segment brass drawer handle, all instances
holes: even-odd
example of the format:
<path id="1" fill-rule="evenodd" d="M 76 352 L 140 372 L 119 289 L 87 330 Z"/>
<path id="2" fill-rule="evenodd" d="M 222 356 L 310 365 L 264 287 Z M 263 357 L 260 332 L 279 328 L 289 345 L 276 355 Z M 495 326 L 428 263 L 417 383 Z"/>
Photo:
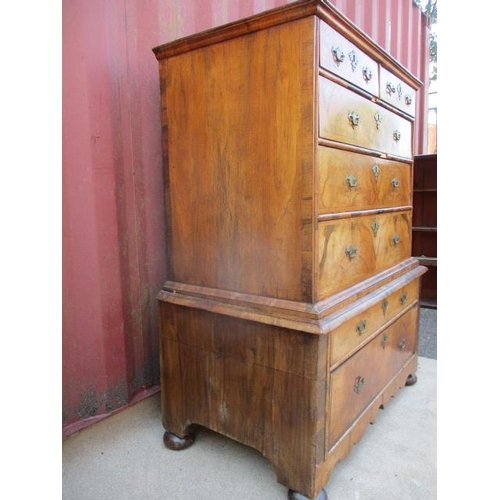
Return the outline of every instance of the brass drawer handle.
<path id="1" fill-rule="evenodd" d="M 353 175 L 348 175 L 345 180 L 349 187 L 351 189 L 357 186 L 357 178 Z"/>
<path id="2" fill-rule="evenodd" d="M 393 83 L 389 82 L 387 82 L 386 89 L 387 93 L 391 96 L 392 94 L 396 92 L 396 88 Z"/>
<path id="3" fill-rule="evenodd" d="M 378 180 L 379 175 L 380 173 L 380 168 L 378 164 L 376 163 L 375 163 L 372 168 L 372 171 L 376 180 Z"/>
<path id="4" fill-rule="evenodd" d="M 412 104 L 412 99 L 411 95 L 407 94 L 405 96 L 405 103 L 408 107 L 409 106 Z"/>
<path id="5" fill-rule="evenodd" d="M 351 62 L 351 66 L 353 73 L 358 65 L 359 59 L 354 50 L 348 54 L 348 55 Z"/>
<path id="6" fill-rule="evenodd" d="M 356 326 L 356 330 L 359 335 L 362 335 L 366 328 L 366 320 L 361 320 Z"/>
<path id="7" fill-rule="evenodd" d="M 394 244 L 394 245 L 398 245 L 400 241 L 400 236 L 397 234 L 395 234 L 392 239 L 392 240 Z"/>
<path id="8" fill-rule="evenodd" d="M 377 236 L 380 227 L 380 223 L 378 221 L 374 221 L 372 225 L 371 226 L 372 231 L 375 237 Z"/>
<path id="9" fill-rule="evenodd" d="M 354 392 L 357 394 L 359 394 L 363 385 L 364 385 L 365 381 L 365 380 L 362 376 L 358 376 L 355 380 L 354 387 Z"/>
<path id="10" fill-rule="evenodd" d="M 337 65 L 337 66 L 344 61 L 345 57 L 345 55 L 343 51 L 342 51 L 340 47 L 332 47 L 332 49 L 331 49 L 334 61 Z"/>
<path id="11" fill-rule="evenodd" d="M 400 186 L 400 182 L 397 178 L 393 178 L 395 179 L 392 179 L 391 183 L 393 187 L 394 188 L 398 188 Z"/>
<path id="12" fill-rule="evenodd" d="M 402 350 L 405 348 L 406 344 L 406 340 L 403 338 L 399 341 L 398 346 L 398 347 L 401 351 Z"/>
<path id="13" fill-rule="evenodd" d="M 395 130 L 393 133 L 393 138 L 397 143 L 401 138 L 401 132 L 399 130 Z"/>
<path id="14" fill-rule="evenodd" d="M 373 73 L 371 69 L 367 67 L 363 67 L 362 71 L 363 77 L 366 83 L 367 83 L 372 79 L 373 75 Z"/>
<path id="15" fill-rule="evenodd" d="M 356 256 L 358 249 L 358 247 L 351 245 L 350 246 L 346 248 L 345 252 L 348 256 L 350 260 L 353 260 Z"/>
<path id="16" fill-rule="evenodd" d="M 382 121 L 382 117 L 378 111 L 377 111 L 374 116 L 374 117 L 376 124 L 376 128 L 379 129 Z"/>
<path id="17" fill-rule="evenodd" d="M 384 299 L 382 302 L 381 306 L 384 316 L 385 316 L 388 307 L 388 303 L 389 304 L 387 299 Z"/>
<path id="18" fill-rule="evenodd" d="M 359 115 L 355 112 L 353 111 L 348 114 L 348 118 L 353 128 L 359 125 Z"/>
<path id="19" fill-rule="evenodd" d="M 388 341 L 388 333 L 384 333 L 382 336 L 381 343 L 383 349 L 385 349 L 386 346 Z"/>
<path id="20" fill-rule="evenodd" d="M 404 305 L 406 303 L 407 299 L 407 293 L 405 292 L 403 292 L 402 295 L 401 295 L 399 300 L 401 305 Z"/>

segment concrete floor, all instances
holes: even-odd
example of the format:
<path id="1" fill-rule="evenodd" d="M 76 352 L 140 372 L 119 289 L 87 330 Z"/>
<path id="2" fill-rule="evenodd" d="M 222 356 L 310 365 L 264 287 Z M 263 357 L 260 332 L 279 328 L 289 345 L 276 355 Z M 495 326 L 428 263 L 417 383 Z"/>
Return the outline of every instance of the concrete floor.
<path id="1" fill-rule="evenodd" d="M 425 308 L 421 307 L 420 312 L 419 346 L 419 355 L 428 358 L 437 359 L 437 309 Z"/>
<path id="2" fill-rule="evenodd" d="M 208 430 L 200 430 L 193 446 L 181 452 L 170 451 L 163 446 L 159 394 L 65 439 L 62 446 L 62 496 L 63 500 L 275 500 L 287 500 L 287 489 L 276 482 L 276 477 L 270 464 L 259 452 Z M 421 309 L 421 342 L 417 385 L 403 388 L 379 413 L 375 424 L 368 427 L 361 441 L 354 448 L 348 458 L 336 466 L 325 488 L 330 500 L 433 500 L 437 498 L 437 356 L 432 357 L 436 350 L 436 310 Z"/>

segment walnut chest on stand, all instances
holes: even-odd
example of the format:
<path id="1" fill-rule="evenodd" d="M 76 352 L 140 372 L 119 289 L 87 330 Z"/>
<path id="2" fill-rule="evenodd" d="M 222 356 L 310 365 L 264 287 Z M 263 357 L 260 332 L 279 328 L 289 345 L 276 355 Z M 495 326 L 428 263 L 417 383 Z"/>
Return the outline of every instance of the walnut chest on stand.
<path id="1" fill-rule="evenodd" d="M 167 221 L 169 278 L 159 293 L 161 354 L 162 410 L 166 446 L 178 450 L 191 444 L 198 424 L 259 450 L 272 464 L 279 482 L 289 488 L 289 498 L 326 498 L 325 485 L 335 464 L 347 455 L 382 405 L 401 388 L 416 381 L 420 276 L 426 271 L 411 254 L 412 168 L 415 102 L 420 82 L 325 0 L 304 0 L 154 48 L 160 71 Z"/>

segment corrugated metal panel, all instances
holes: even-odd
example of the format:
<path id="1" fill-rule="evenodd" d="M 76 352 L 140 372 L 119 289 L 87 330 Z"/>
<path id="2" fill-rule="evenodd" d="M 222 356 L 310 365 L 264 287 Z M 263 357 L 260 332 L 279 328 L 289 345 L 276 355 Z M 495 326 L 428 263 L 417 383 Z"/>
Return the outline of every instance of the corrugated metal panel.
<path id="1" fill-rule="evenodd" d="M 68 434 L 155 391 L 159 379 L 156 295 L 166 277 L 164 217 L 162 179 L 158 69 L 151 47 L 203 30 L 289 3 L 285 0 L 147 0 L 63 0 L 63 349 L 63 435 Z M 426 32 L 424 18 L 410 0 L 386 0 L 367 2 L 360 0 L 338 0 L 333 3 L 421 80 L 427 80 Z M 419 140 L 417 152 L 424 152 L 425 103 L 421 93 L 417 126 Z"/>
<path id="2" fill-rule="evenodd" d="M 120 408 L 158 384 L 158 366 L 156 294 L 165 278 L 165 244 L 157 63 L 150 51 L 160 33 L 157 13 L 162 9 L 161 2 L 150 2 L 130 1 L 72 0 L 63 3 L 63 130 L 63 424 L 65 433 Z"/>

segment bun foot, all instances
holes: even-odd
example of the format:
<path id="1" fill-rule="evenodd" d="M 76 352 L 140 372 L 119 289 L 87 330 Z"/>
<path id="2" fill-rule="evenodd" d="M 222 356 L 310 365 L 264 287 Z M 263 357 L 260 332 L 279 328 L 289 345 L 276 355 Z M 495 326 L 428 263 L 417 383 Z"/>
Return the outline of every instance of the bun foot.
<path id="1" fill-rule="evenodd" d="M 410 374 L 407 379 L 406 383 L 405 384 L 406 386 L 410 386 L 414 385 L 417 381 L 418 379 L 416 375 Z"/>
<path id="2" fill-rule="evenodd" d="M 176 451 L 182 450 L 187 448 L 193 444 L 195 437 L 194 433 L 190 433 L 183 437 L 180 437 L 167 431 L 164 434 L 163 439 L 165 446 L 170 449 Z"/>
<path id="3" fill-rule="evenodd" d="M 291 490 L 288 491 L 288 500 L 328 500 L 328 497 L 326 492 L 323 488 L 320 493 L 315 497 L 313 499 L 309 497 L 303 495 L 295 491 Z"/>

